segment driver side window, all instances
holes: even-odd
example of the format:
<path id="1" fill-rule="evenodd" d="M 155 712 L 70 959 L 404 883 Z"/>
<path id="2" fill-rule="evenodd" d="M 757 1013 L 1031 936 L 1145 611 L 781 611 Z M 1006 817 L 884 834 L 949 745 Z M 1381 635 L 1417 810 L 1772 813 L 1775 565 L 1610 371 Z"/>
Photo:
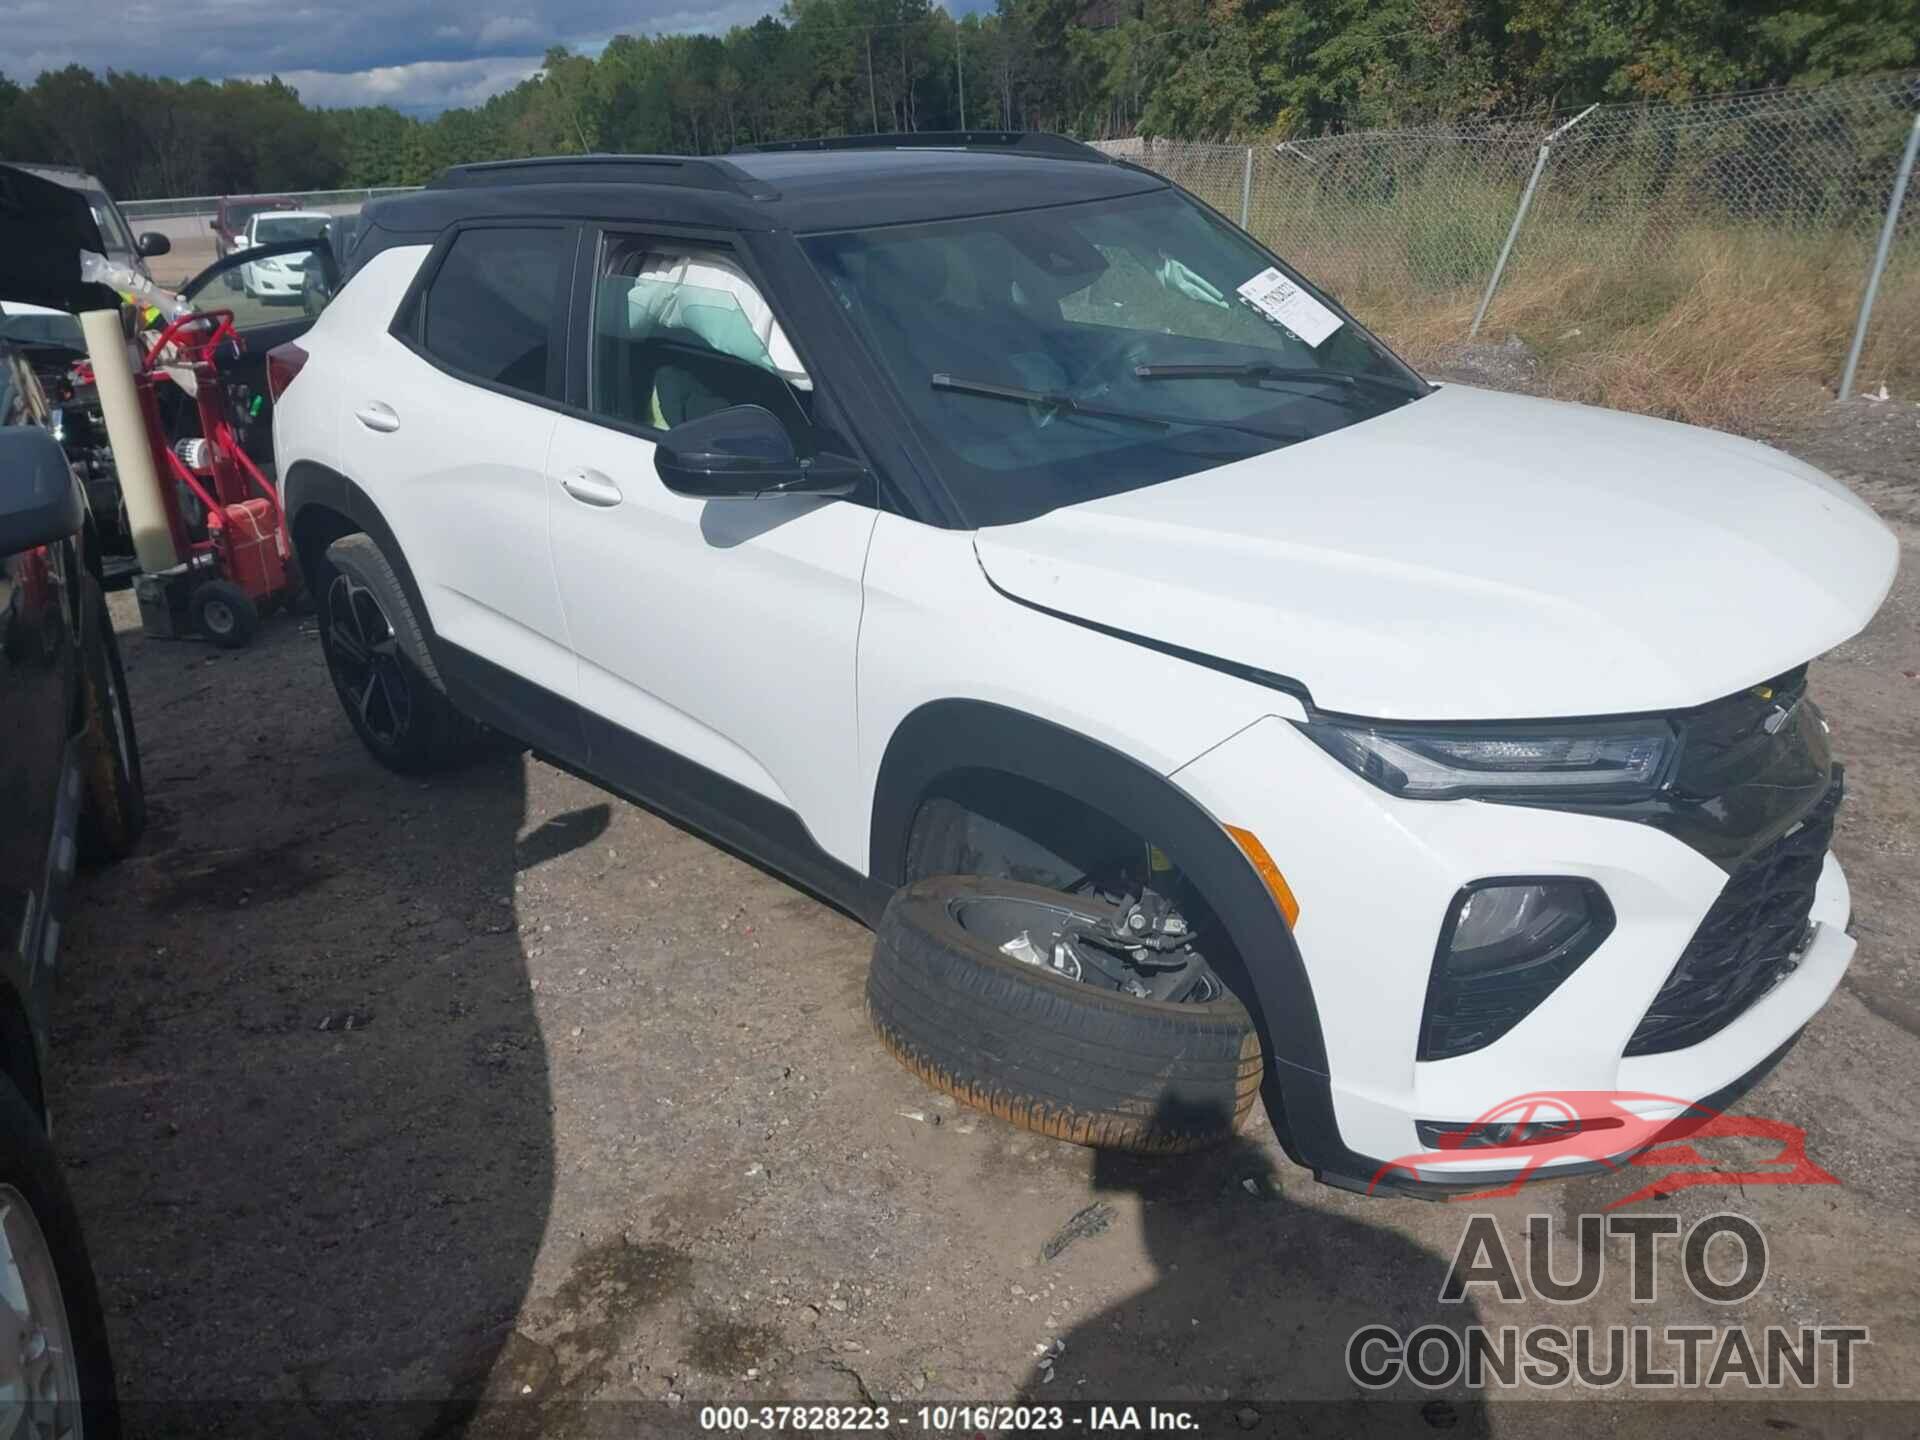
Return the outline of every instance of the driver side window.
<path id="1" fill-rule="evenodd" d="M 589 397 L 591 413 L 627 425 L 661 431 L 734 405 L 752 404 L 764 407 L 784 423 L 804 453 L 810 449 L 813 383 L 763 297 L 731 250 L 691 242 L 608 235 L 602 244 L 594 284 Z"/>

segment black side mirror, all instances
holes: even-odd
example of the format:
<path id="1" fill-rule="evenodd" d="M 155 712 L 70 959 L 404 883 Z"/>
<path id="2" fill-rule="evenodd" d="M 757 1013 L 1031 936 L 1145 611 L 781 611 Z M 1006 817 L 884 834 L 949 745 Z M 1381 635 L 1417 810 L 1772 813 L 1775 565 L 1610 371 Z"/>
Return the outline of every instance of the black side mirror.
<path id="1" fill-rule="evenodd" d="M 730 407 L 677 425 L 655 449 L 655 466 L 664 484 L 674 493 L 695 498 L 755 498 L 771 494 L 847 495 L 853 492 L 867 475 L 863 466 L 845 457 L 824 452 L 811 458 L 799 458 L 788 431 L 773 414 L 761 406 L 748 404 Z"/>
<path id="2" fill-rule="evenodd" d="M 171 242 L 169 237 L 161 232 L 151 231 L 141 233 L 137 238 L 137 253 L 143 258 L 152 258 L 168 254 L 171 250 Z"/>
<path id="3" fill-rule="evenodd" d="M 0 428 L 0 558 L 73 536 L 81 530 L 85 517 L 83 503 L 61 447 L 49 431 L 33 424 Z"/>

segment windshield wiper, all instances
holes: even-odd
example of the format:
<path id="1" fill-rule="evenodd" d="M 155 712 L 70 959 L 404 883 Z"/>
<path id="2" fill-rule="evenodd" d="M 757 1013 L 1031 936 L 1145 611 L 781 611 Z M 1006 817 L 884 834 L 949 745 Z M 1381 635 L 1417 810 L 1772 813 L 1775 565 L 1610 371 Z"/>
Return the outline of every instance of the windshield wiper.
<path id="1" fill-rule="evenodd" d="M 1287 367 L 1264 362 L 1243 363 L 1144 364 L 1133 367 L 1134 377 L 1144 380 L 1177 379 L 1228 379 L 1275 384 L 1316 384 L 1347 389 L 1371 389 L 1409 398 L 1426 394 L 1425 388 L 1414 383 L 1390 377 L 1305 367 Z"/>
<path id="2" fill-rule="evenodd" d="M 1045 391 L 960 378 L 941 372 L 930 375 L 930 385 L 935 389 L 1037 405 L 1056 412 L 1144 425 L 1162 429 L 1188 426 L 1227 430 L 1272 440 L 1295 441 L 1309 438 L 1310 431 L 1281 431 L 1203 417 L 1164 414 L 1092 405 L 1064 391 Z"/>

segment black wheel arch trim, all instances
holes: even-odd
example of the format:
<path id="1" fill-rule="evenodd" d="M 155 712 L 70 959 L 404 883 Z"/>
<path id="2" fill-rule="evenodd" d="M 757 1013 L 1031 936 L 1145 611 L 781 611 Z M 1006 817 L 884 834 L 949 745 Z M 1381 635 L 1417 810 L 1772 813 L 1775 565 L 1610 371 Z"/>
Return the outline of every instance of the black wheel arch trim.
<path id="1" fill-rule="evenodd" d="M 300 461 L 291 466 L 281 485 L 289 532 L 300 546 L 303 515 L 316 508 L 336 513 L 373 539 L 388 560 L 419 623 L 427 648 L 450 699 L 462 712 L 572 766 L 585 766 L 588 745 L 577 712 L 571 703 L 483 663 L 463 664 L 469 657 L 437 634 L 430 612 L 404 550 L 377 504 L 354 480 L 316 462 Z M 317 571 L 310 554 L 300 553 L 302 572 L 311 582 Z"/>
<path id="2" fill-rule="evenodd" d="M 881 763 L 873 806 L 869 867 L 875 880 L 892 888 L 904 883 L 908 837 L 920 804 L 943 777 L 970 770 L 997 771 L 1063 792 L 1141 832 L 1179 859 L 1235 942 L 1255 992 L 1249 999 L 1268 1063 L 1262 1086 L 1274 1127 L 1293 1158 L 1328 1181 L 1369 1181 L 1381 1163 L 1358 1155 L 1344 1144 L 1334 1117 L 1326 1053 L 1311 983 L 1296 943 L 1271 895 L 1217 818 L 1172 781 L 1108 745 L 1021 711 L 984 701 L 954 699 L 931 702 L 911 712 L 895 730 Z"/>

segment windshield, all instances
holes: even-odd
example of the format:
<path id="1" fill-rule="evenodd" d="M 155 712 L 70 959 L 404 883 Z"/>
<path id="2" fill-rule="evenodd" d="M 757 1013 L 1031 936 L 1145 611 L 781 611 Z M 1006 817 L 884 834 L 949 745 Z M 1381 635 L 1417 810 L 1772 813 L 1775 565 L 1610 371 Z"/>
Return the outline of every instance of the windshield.
<path id="1" fill-rule="evenodd" d="M 66 313 L 10 310 L 0 305 L 0 341 L 8 341 L 22 347 L 55 347 L 85 354 L 87 348 L 77 317 Z"/>
<path id="2" fill-rule="evenodd" d="M 972 525 L 1010 523 L 1064 505 L 1165 481 L 1351 425 L 1418 398 L 1426 387 L 1381 345 L 1241 234 L 1175 191 L 1056 208 L 813 236 L 802 243 L 893 383 Z"/>
<path id="3" fill-rule="evenodd" d="M 261 201 L 257 202 L 229 202 L 225 209 L 226 222 L 235 234 L 245 231 L 248 221 L 258 214 L 272 210 L 289 208 L 289 202 Z"/>
<path id="4" fill-rule="evenodd" d="M 295 216 L 261 215 L 255 223 L 255 239 L 263 245 L 291 240 L 320 238 L 324 235 L 327 222 L 324 216 Z"/>

